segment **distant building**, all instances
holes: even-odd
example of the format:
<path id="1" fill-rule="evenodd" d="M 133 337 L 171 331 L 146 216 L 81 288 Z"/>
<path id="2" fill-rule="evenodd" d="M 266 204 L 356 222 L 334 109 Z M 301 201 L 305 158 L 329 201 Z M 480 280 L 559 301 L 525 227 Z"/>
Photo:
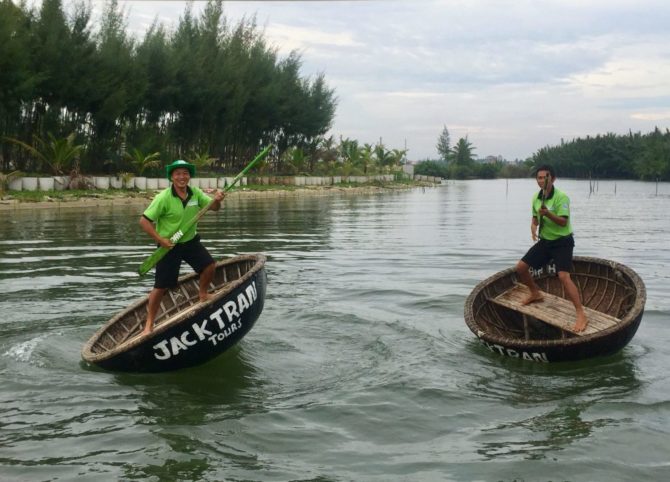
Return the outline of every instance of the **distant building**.
<path id="1" fill-rule="evenodd" d="M 494 164 L 500 162 L 504 162 L 504 158 L 500 155 L 496 156 L 490 155 L 482 159 L 478 159 L 477 162 L 481 164 Z"/>

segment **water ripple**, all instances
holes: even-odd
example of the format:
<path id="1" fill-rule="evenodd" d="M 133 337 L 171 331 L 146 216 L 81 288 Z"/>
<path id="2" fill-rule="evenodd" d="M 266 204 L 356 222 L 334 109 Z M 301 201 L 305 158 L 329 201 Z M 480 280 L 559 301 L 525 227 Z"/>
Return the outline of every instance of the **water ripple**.
<path id="1" fill-rule="evenodd" d="M 448 182 L 440 188 L 382 195 L 230 200 L 222 211 L 203 217 L 199 231 L 215 258 L 254 252 L 266 253 L 269 283 L 264 310 L 255 327 L 238 346 L 207 364 L 182 371 L 153 375 L 108 373 L 80 362 L 80 347 L 98 326 L 151 289 L 153 277 L 137 277 L 136 268 L 154 248 L 137 226 L 142 206 L 19 212 L 0 227 L 0 357 L 1 480 L 45 479 L 180 480 L 531 480 L 544 473 L 562 480 L 664 480 L 670 394 L 667 371 L 670 303 L 667 299 L 670 231 L 663 223 L 648 223 L 638 214 L 642 208 L 649 219 L 663 219 L 668 200 L 644 195 L 645 183 L 619 183 L 617 196 L 589 195 L 586 183 L 561 180 L 572 197 L 579 254 L 612 258 L 634 267 L 646 282 L 649 296 L 644 319 L 634 340 L 618 355 L 576 363 L 545 365 L 498 357 L 478 342 L 463 321 L 463 303 L 476 282 L 512 265 L 529 244 L 527 215 L 532 180 L 503 181 Z"/>

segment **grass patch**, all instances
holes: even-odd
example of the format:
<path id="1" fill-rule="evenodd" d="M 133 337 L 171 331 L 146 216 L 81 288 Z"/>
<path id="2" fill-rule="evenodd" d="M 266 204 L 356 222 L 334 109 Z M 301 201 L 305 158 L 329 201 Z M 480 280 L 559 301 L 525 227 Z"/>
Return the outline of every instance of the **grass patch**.
<path id="1" fill-rule="evenodd" d="M 237 190 L 246 191 L 293 191 L 300 186 L 290 185 L 274 185 L 276 184 L 268 185 L 252 184 L 248 184 L 243 186 L 236 186 L 229 192 L 239 191 Z"/>
<path id="2" fill-rule="evenodd" d="M 65 201 L 75 201 L 80 199 L 93 198 L 105 199 L 120 198 L 149 198 L 154 195 L 153 191 L 143 191 L 123 189 L 108 189 L 104 190 L 65 190 L 59 191 L 55 190 L 41 191 L 10 191 L 11 198 L 15 199 L 21 202 Z"/>

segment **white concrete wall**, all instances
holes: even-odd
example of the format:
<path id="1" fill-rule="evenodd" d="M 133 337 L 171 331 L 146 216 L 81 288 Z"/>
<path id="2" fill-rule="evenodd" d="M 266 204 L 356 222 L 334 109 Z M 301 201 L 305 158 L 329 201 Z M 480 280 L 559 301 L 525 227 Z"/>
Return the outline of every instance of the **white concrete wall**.
<path id="1" fill-rule="evenodd" d="M 23 189 L 23 182 L 21 178 L 14 178 L 9 184 L 9 190 L 20 191 Z"/>
<path id="2" fill-rule="evenodd" d="M 38 179 L 38 189 L 41 191 L 45 191 L 54 190 L 55 188 L 55 182 L 53 177 L 41 177 L 39 178 Z"/>
<path id="3" fill-rule="evenodd" d="M 366 183 L 374 181 L 393 182 L 394 175 L 377 175 L 372 176 L 303 176 L 253 177 L 249 179 L 253 184 L 272 185 L 319 186 L 331 185 L 343 183 Z M 127 186 L 122 186 L 123 182 L 120 177 L 106 177 L 102 176 L 91 178 L 95 187 L 102 190 L 111 188 L 118 189 L 122 187 L 141 190 L 157 190 L 169 187 L 169 181 L 165 178 L 134 177 L 127 181 Z M 60 190 L 65 189 L 70 179 L 66 176 L 58 177 L 24 177 L 13 180 L 8 187 L 10 191 Z M 191 185 L 205 189 L 224 189 L 232 183 L 235 177 L 205 178 L 196 178 L 190 180 Z M 426 182 L 441 183 L 441 178 L 431 176 L 415 175 L 413 179 Z M 248 185 L 247 178 L 241 178 L 236 187 Z"/>
<path id="4" fill-rule="evenodd" d="M 109 189 L 111 185 L 109 177 L 95 177 L 94 176 L 93 181 L 94 186 L 98 189 Z"/>

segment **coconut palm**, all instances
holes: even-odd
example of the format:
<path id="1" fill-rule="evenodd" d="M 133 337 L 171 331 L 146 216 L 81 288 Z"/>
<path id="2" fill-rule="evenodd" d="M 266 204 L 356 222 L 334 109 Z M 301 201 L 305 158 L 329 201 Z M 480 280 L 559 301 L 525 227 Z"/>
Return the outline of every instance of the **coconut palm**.
<path id="1" fill-rule="evenodd" d="M 474 158 L 473 154 L 475 149 L 472 145 L 468 140 L 467 136 L 464 138 L 460 138 L 455 146 L 451 150 L 451 155 L 454 163 L 458 165 L 468 165 L 474 162 Z"/>
<path id="2" fill-rule="evenodd" d="M 208 167 L 212 166 L 216 159 L 217 158 L 211 157 L 208 153 L 194 153 L 189 157 L 189 161 L 193 164 L 198 168 Z"/>
<path id="3" fill-rule="evenodd" d="M 398 167 L 402 165 L 406 162 L 406 155 L 408 151 L 407 149 L 392 149 L 390 155 L 393 165 Z"/>
<path id="4" fill-rule="evenodd" d="M 302 148 L 296 147 L 291 147 L 285 152 L 283 157 L 291 172 L 291 174 L 295 174 L 304 175 L 306 166 L 308 160 L 307 156 Z"/>
<path id="5" fill-rule="evenodd" d="M 375 160 L 373 156 L 373 147 L 371 144 L 365 143 L 363 147 L 360 150 L 360 157 L 358 163 L 362 168 L 364 175 L 367 175 L 368 173 L 373 171 L 375 164 Z"/>
<path id="6" fill-rule="evenodd" d="M 357 140 L 352 140 L 348 138 L 344 139 L 340 138 L 340 155 L 344 162 L 349 162 L 355 165 L 360 161 L 361 153 L 358 142 Z"/>
<path id="7" fill-rule="evenodd" d="M 386 172 L 392 170 L 392 168 L 399 160 L 396 159 L 396 154 L 391 150 L 387 150 L 381 141 L 374 148 L 374 154 L 377 162 L 382 169 Z M 404 152 L 401 154 L 404 155 Z"/>
<path id="8" fill-rule="evenodd" d="M 133 148 L 130 152 L 126 151 L 123 156 L 128 160 L 129 160 L 136 173 L 140 176 L 148 169 L 157 168 L 161 166 L 160 153 L 158 152 L 154 152 L 150 154 L 145 154 L 137 148 Z"/>
<path id="9" fill-rule="evenodd" d="M 4 139 L 21 147 L 34 156 L 38 160 L 41 170 L 43 164 L 48 165 L 54 175 L 61 175 L 71 167 L 72 163 L 77 157 L 85 145 L 75 144 L 76 134 L 72 133 L 64 138 L 57 138 L 52 134 L 48 132 L 46 140 L 38 136 L 33 136 L 33 145 L 28 144 L 18 139 L 6 137 Z"/>

